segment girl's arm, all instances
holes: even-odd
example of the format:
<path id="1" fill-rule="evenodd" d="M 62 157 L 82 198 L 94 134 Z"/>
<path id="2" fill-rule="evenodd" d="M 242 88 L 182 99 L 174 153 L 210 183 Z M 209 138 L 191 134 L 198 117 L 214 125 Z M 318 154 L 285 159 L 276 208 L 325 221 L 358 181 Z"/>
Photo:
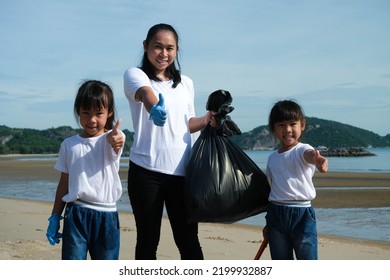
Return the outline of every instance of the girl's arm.
<path id="1" fill-rule="evenodd" d="M 68 183 L 69 175 L 65 173 L 61 172 L 60 180 L 58 184 L 56 193 L 55 198 L 54 207 L 53 205 L 52 215 L 55 214 L 61 214 L 62 213 L 66 203 L 61 199 L 68 193 Z"/>
<path id="2" fill-rule="evenodd" d="M 311 164 L 314 164 L 319 171 L 323 173 L 327 172 L 328 170 L 328 161 L 325 157 L 321 156 L 319 151 L 317 150 L 313 150 L 309 149 L 304 152 L 304 157 L 307 162 Z"/>
<path id="3" fill-rule="evenodd" d="M 48 240 L 51 245 L 54 245 L 59 243 L 62 237 L 62 233 L 59 232 L 60 226 L 60 221 L 63 217 L 61 215 L 66 203 L 61 200 L 63 196 L 68 193 L 68 174 L 61 172 L 61 177 L 57 189 L 56 193 L 55 200 L 51 216 L 48 218 L 49 224 L 46 234 Z"/>

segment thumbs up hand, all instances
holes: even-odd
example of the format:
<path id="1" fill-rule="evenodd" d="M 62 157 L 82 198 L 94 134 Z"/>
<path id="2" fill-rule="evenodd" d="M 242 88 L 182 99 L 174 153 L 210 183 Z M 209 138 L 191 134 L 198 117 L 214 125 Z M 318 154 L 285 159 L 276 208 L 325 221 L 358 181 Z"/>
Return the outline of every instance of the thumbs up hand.
<path id="1" fill-rule="evenodd" d="M 119 127 L 121 123 L 121 119 L 119 119 L 115 125 L 112 130 L 106 137 L 107 142 L 111 145 L 115 152 L 116 153 L 118 154 L 119 151 L 123 146 L 125 142 L 125 140 L 121 132 L 120 131 Z"/>
<path id="2" fill-rule="evenodd" d="M 158 103 L 153 106 L 150 111 L 150 113 L 149 120 L 153 120 L 153 123 L 157 126 L 164 126 L 167 116 L 167 112 L 165 109 L 164 98 L 162 94 L 160 92 L 159 95 L 159 99 Z"/>

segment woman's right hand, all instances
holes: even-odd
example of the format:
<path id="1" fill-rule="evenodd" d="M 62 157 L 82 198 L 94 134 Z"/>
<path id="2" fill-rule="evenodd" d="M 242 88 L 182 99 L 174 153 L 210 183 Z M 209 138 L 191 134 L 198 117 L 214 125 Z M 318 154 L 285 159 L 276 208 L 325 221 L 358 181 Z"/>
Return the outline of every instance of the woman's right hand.
<path id="1" fill-rule="evenodd" d="M 159 98 L 158 103 L 157 103 L 152 107 L 150 111 L 150 115 L 149 120 L 153 120 L 153 123 L 157 126 L 164 126 L 165 123 L 167 118 L 167 113 L 165 109 L 164 97 L 163 96 L 160 92 L 159 94 Z"/>

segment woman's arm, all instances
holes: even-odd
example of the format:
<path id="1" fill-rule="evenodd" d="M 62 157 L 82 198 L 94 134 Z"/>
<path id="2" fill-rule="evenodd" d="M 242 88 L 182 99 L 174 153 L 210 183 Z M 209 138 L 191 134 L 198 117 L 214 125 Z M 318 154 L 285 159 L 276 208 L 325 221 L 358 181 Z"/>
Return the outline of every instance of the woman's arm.
<path id="1" fill-rule="evenodd" d="M 204 116 L 200 117 L 194 117 L 189 120 L 189 127 L 190 133 L 194 133 L 204 128 L 205 127 L 209 124 L 216 129 L 218 125 L 214 117 L 217 113 L 216 112 L 208 111 Z"/>
<path id="2" fill-rule="evenodd" d="M 137 90 L 135 94 L 135 98 L 137 101 L 141 101 L 144 105 L 147 111 L 150 112 L 151 109 L 158 101 L 154 93 L 152 88 L 147 86 L 143 86 Z"/>

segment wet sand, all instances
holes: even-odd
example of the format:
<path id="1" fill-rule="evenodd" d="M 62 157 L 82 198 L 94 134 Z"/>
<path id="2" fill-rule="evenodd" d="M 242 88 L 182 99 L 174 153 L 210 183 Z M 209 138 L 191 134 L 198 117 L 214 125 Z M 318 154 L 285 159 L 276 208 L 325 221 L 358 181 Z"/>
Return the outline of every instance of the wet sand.
<path id="1" fill-rule="evenodd" d="M 312 202 L 314 207 L 323 208 L 331 208 L 372 207 L 390 207 L 390 173 L 368 173 L 338 172 L 322 173 L 316 172 L 313 180 L 317 190 L 317 198 Z M 32 155 L 24 156 L 17 155 L 13 156 L 0 156 L 0 178 L 9 179 L 20 177 L 22 176 L 27 179 L 34 180 L 40 180 L 44 179 L 56 182 L 59 180 L 59 172 L 53 169 L 54 161 L 50 160 L 37 160 L 33 162 L 25 160 L 20 160 L 20 158 L 35 158 L 39 157 L 44 158 L 51 157 L 48 155 Z M 121 180 L 127 180 L 127 168 L 121 168 L 120 173 Z M 122 162 L 127 164 L 127 160 Z M 56 155 L 51 156 L 53 159 Z"/>

